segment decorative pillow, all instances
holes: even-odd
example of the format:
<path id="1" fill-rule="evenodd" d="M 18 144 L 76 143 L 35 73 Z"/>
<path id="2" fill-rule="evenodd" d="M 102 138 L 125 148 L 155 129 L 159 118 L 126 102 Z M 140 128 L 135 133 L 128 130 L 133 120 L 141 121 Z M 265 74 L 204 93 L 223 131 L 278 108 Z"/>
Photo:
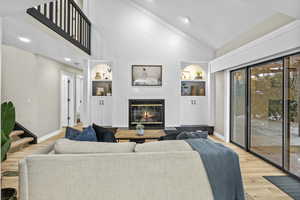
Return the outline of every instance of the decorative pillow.
<path id="1" fill-rule="evenodd" d="M 82 142 L 66 139 L 59 139 L 56 143 L 54 148 L 55 152 L 55 154 L 87 154 L 108 153 L 129 153 L 134 152 L 134 149 L 136 145 L 137 144 L 132 142 L 116 143 L 95 142 Z"/>
<path id="2" fill-rule="evenodd" d="M 182 140 L 168 140 L 170 141 L 166 141 L 150 142 L 141 144 L 137 144 L 135 148 L 135 152 L 139 153 L 140 152 L 168 152 L 187 151 L 191 151 L 193 150 L 190 146 L 189 144 Z"/>
<path id="3" fill-rule="evenodd" d="M 81 134 L 81 131 L 74 129 L 70 127 L 67 127 L 66 130 L 65 138 L 67 138 L 71 140 L 75 140 L 76 137 Z"/>
<path id="4" fill-rule="evenodd" d="M 176 138 L 180 132 L 178 131 L 164 131 L 166 132 L 166 136 L 163 136 L 159 138 L 160 141 L 169 140 L 176 140 Z"/>
<path id="5" fill-rule="evenodd" d="M 200 138 L 207 139 L 208 135 L 208 132 L 206 131 L 199 131 L 195 132 L 181 132 L 176 138 L 177 140 L 192 139 Z"/>
<path id="6" fill-rule="evenodd" d="M 96 134 L 92 126 L 89 126 L 89 127 L 83 130 L 82 132 L 78 130 L 76 130 L 72 128 L 68 127 L 66 131 L 66 138 L 71 139 L 69 140 L 84 141 L 91 141 L 98 142 Z"/>
<path id="7" fill-rule="evenodd" d="M 95 124 L 93 124 L 93 129 L 95 130 L 98 141 L 99 142 L 115 142 L 113 143 L 117 142 L 115 136 L 115 134 L 111 131 L 110 130 L 103 127 L 99 126 Z"/>

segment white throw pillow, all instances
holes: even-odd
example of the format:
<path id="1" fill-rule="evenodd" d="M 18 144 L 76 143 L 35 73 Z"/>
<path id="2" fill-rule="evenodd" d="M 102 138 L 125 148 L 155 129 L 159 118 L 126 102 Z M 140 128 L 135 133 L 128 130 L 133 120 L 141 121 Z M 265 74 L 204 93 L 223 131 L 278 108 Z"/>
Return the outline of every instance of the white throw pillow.
<path id="1" fill-rule="evenodd" d="M 127 153 L 134 152 L 134 149 L 136 145 L 137 144 L 132 142 L 120 143 L 115 143 L 95 142 L 75 141 L 67 139 L 61 139 L 56 142 L 54 149 L 56 154 L 81 154 L 112 153 Z"/>
<path id="2" fill-rule="evenodd" d="M 164 141 L 152 142 L 141 144 L 137 144 L 135 148 L 135 152 L 167 152 L 186 151 L 192 151 L 192 149 L 189 144 L 182 140 L 167 140 L 169 141 Z"/>

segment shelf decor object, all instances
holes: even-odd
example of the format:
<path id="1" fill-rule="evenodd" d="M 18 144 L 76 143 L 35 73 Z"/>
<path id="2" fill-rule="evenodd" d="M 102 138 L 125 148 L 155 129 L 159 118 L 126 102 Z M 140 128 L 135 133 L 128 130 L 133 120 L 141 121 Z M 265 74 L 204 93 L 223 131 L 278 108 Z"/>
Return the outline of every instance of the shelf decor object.
<path id="1" fill-rule="evenodd" d="M 132 65 L 132 86 L 162 86 L 162 65 Z"/>
<path id="2" fill-rule="evenodd" d="M 182 81 L 181 84 L 181 96 L 206 96 L 206 91 L 205 86 L 206 88 L 206 82 L 204 81 Z"/>
<path id="3" fill-rule="evenodd" d="M 112 96 L 112 81 L 92 81 L 92 96 Z"/>
<path id="4" fill-rule="evenodd" d="M 102 78 L 100 74 L 100 72 L 96 72 L 95 79 L 96 80 L 101 80 Z"/>
<path id="5" fill-rule="evenodd" d="M 195 80 L 202 80 L 203 78 L 203 77 L 202 73 L 203 75 L 202 71 L 198 71 L 197 73 L 196 71 L 196 75 Z"/>

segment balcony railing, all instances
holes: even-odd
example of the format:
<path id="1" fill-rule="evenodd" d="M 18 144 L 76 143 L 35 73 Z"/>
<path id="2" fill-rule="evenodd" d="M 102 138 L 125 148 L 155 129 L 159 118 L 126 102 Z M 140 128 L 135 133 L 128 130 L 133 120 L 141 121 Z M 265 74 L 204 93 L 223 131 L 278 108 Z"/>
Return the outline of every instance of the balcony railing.
<path id="1" fill-rule="evenodd" d="M 58 0 L 51 2 L 28 9 L 27 13 L 63 37 L 79 48 L 86 52 L 87 54 L 91 55 L 91 23 L 87 17 L 73 0 Z"/>

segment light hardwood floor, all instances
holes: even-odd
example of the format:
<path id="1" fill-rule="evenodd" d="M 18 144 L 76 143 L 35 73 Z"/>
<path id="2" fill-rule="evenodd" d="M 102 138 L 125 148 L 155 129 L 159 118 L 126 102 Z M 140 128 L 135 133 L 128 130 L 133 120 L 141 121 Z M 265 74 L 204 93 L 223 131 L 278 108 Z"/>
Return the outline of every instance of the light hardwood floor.
<path id="1" fill-rule="evenodd" d="M 264 176 L 273 175 L 286 175 L 283 172 L 262 160 L 258 158 L 238 147 L 232 144 L 225 143 L 215 137 L 210 137 L 216 141 L 222 143 L 232 149 L 239 154 L 242 174 L 244 183 L 245 190 L 248 195 L 248 200 L 287 200 L 291 198 L 272 184 L 262 177 Z M 42 143 L 28 147 L 20 152 L 14 153 L 9 155 L 7 160 L 1 164 L 1 171 L 12 170 L 18 170 L 18 162 L 22 159 L 28 155 L 32 154 L 39 149 L 45 147 L 45 146 L 63 136 L 63 131 L 62 134 L 58 136 L 52 138 Z M 5 177 L 2 181 L 2 187 L 11 187 L 18 188 L 18 177 Z"/>

